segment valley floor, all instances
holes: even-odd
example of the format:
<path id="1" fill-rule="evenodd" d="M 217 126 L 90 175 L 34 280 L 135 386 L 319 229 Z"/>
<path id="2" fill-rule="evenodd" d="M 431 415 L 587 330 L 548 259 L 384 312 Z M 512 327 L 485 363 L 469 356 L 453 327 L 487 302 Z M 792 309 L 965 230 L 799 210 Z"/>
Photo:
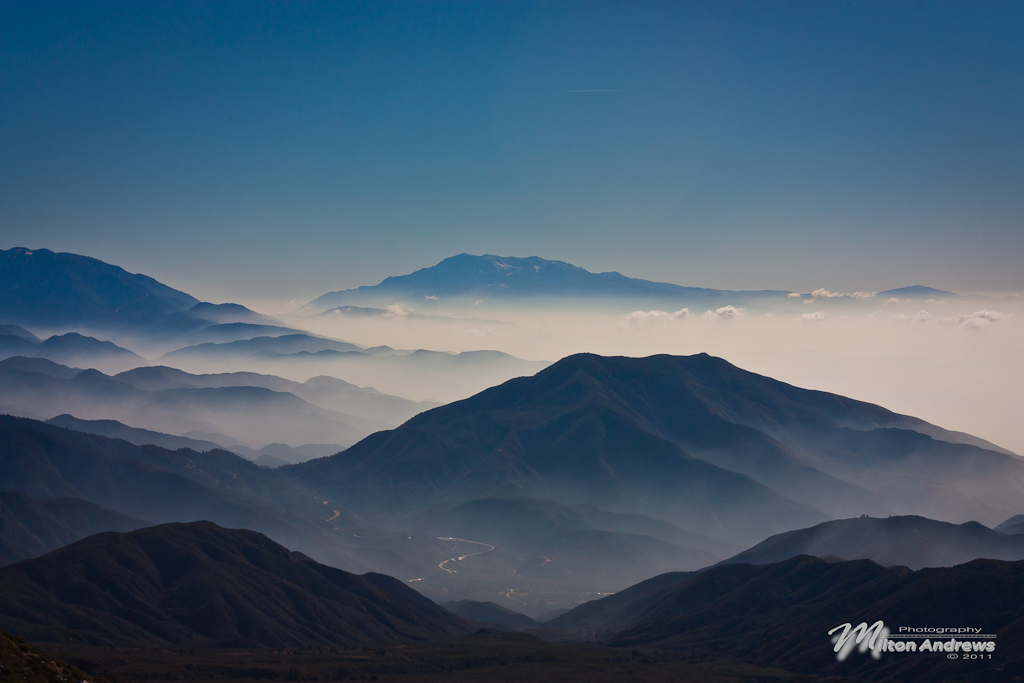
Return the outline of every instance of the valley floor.
<path id="1" fill-rule="evenodd" d="M 402 645 L 356 650 L 139 650 L 109 649 L 65 650 L 53 649 L 64 658 L 95 675 L 116 683 L 159 681 L 219 681 L 263 683 L 270 681 L 303 682 L 351 681 L 496 682 L 534 682 L 687 681 L 695 683 L 770 683 L 823 681 L 827 680 L 748 664 L 713 659 L 698 653 L 624 650 L 585 645 L 558 645 L 546 643 L 530 635 L 483 631 L 466 638 L 443 643 Z M 829 683 L 840 683 L 845 679 L 828 678 Z"/>

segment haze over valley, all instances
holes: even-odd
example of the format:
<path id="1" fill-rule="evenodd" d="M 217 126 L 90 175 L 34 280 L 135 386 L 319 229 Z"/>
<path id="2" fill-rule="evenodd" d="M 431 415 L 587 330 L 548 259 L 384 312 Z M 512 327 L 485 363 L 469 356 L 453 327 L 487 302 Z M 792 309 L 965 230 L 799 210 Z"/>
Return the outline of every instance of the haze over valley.
<path id="1" fill-rule="evenodd" d="M 859 296 L 695 289 L 602 274 L 543 259 L 459 256 L 410 275 L 387 278 L 381 285 L 323 295 L 288 315 L 259 313 L 238 304 L 211 304 L 96 259 L 41 250 L 8 250 L 3 316 L 0 396 L 11 441 L 2 489 L 28 497 L 26 511 L 56 495 L 99 506 L 142 524 L 198 521 L 254 529 L 319 561 L 353 571 L 384 571 L 439 602 L 476 600 L 537 617 L 671 571 L 691 571 L 748 557 L 778 561 L 803 553 L 926 567 L 981 557 L 1024 559 L 1019 543 L 994 528 L 1020 514 L 1024 461 L 1004 444 L 852 398 L 787 384 L 707 353 L 639 356 L 575 353 L 558 360 L 523 359 L 503 350 L 544 339 L 545 349 L 597 346 L 723 344 L 754 329 L 811 337 L 825 325 L 909 330 L 912 335 L 958 334 L 971 343 L 997 345 L 1019 333 L 1015 313 L 994 313 L 981 321 L 900 321 L 897 313 L 872 316 L 881 299 L 970 310 L 982 300 L 921 288 Z M 916 549 L 894 537 L 894 547 L 856 546 L 834 534 L 783 546 L 773 539 L 863 517 L 922 520 L 928 542 Z M 18 559 L 60 546 L 38 521 L 15 524 L 8 555 Z M 129 468 L 105 484 L 68 467 L 66 448 L 94 459 L 88 469 Z M 459 341 L 461 325 L 480 327 L 476 346 L 422 349 L 416 340 Z M 942 525 L 977 525 L 972 541 L 948 534 Z M 803 317 L 808 306 L 834 311 L 811 323 Z M 29 463 L 46 453 L 46 477 Z M 165 497 L 182 486 L 173 506 Z M 64 530 L 65 540 L 88 535 Z"/>
<path id="2" fill-rule="evenodd" d="M 89 2 L 5 0 L 0 14 L 0 683 L 404 683 L 691 681 L 702 683 L 1020 683 L 1024 678 L 1024 421 L 1024 4 L 1017 2 L 509 2 Z"/>

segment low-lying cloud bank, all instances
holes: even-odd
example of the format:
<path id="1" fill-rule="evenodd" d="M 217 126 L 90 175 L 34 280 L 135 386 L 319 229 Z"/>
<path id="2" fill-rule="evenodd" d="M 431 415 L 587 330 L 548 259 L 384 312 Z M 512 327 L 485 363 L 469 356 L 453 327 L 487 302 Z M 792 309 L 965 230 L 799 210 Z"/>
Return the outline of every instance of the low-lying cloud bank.
<path id="1" fill-rule="evenodd" d="M 1014 316 L 990 310 L 980 310 L 969 313 L 951 316 L 937 316 L 923 309 L 910 316 L 900 315 L 893 316 L 898 319 L 913 322 L 934 322 L 946 325 L 957 325 L 972 329 L 986 328 L 1010 319 Z"/>
<path id="2" fill-rule="evenodd" d="M 637 310 L 632 312 L 623 317 L 626 323 L 639 324 L 650 322 L 670 322 L 687 318 L 690 314 L 689 308 L 683 308 L 677 311 L 673 312 L 658 310 L 641 311 Z"/>
<path id="3" fill-rule="evenodd" d="M 716 319 L 724 319 L 728 320 L 737 318 L 743 315 L 747 312 L 747 309 L 733 306 L 734 305 L 726 305 L 728 306 L 721 307 L 713 311 L 709 310 L 703 315 L 707 318 Z"/>
<path id="4" fill-rule="evenodd" d="M 485 349 L 502 351 L 524 359 L 553 361 L 580 351 L 611 355 L 691 354 L 705 352 L 722 357 L 746 369 L 801 386 L 839 393 L 914 415 L 948 428 L 970 432 L 1024 455 L 1024 432 L 1017 415 L 1024 402 L 1024 353 L 1024 297 L 909 300 L 879 297 L 828 296 L 817 290 L 816 305 L 807 307 L 808 295 L 798 295 L 766 309 L 745 303 L 709 308 L 655 306 L 617 312 L 612 309 L 499 308 L 454 310 L 428 317 L 413 315 L 367 318 L 317 318 L 322 326 L 313 331 L 370 346 L 385 345 L 406 349 L 429 348 L 454 352 Z M 364 385 L 374 386 L 371 378 L 359 378 Z M 402 394 L 396 386 L 388 392 Z"/>

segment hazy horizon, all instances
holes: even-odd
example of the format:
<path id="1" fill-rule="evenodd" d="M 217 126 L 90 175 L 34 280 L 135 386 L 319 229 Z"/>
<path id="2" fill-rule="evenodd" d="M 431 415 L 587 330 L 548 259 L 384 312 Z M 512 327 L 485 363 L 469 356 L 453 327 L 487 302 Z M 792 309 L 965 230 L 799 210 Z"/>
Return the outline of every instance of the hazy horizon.
<path id="1" fill-rule="evenodd" d="M 865 401 L 954 430 L 969 433 L 1024 454 L 1024 436 L 1015 417 L 1024 399 L 1024 359 L 1019 352 L 1024 336 L 1024 301 L 1019 297 L 991 298 L 965 296 L 945 299 L 901 299 L 879 297 L 874 293 L 815 290 L 802 296 L 759 301 L 749 308 L 740 299 L 724 305 L 665 306 L 653 300 L 640 309 L 616 301 L 574 303 L 571 299 L 490 298 L 472 302 L 419 300 L 396 294 L 384 313 L 370 316 L 287 314 L 278 318 L 287 325 L 359 345 L 452 352 L 497 350 L 528 361 L 553 361 L 578 352 L 635 356 L 706 353 L 719 356 L 742 368 L 802 387 L 822 390 Z M 132 338 L 113 336 L 113 340 L 144 356 L 149 364 L 163 364 L 193 372 L 227 372 L 237 369 L 265 372 L 300 382 L 324 374 L 413 400 L 450 401 L 463 398 L 512 376 L 508 370 L 464 371 L 415 370 L 401 365 L 362 364 L 333 360 L 281 361 L 253 358 L 163 356 L 188 342 L 174 339 L 143 344 Z M 119 359 L 110 367 L 128 367 Z M 64 331 L 35 328 L 34 332 Z"/>
<path id="2" fill-rule="evenodd" d="M 0 178 L 0 248 L 20 246 L 84 253 L 146 274 L 212 302 L 232 301 L 276 313 L 299 301 L 425 267 L 460 252 L 542 257 L 640 278 L 709 288 L 857 291 L 921 284 L 962 293 L 1024 292 L 1024 199 L 1024 110 L 1023 7 L 1018 3 L 441 3 L 252 4 L 244 3 L 3 3 L 0 7 L 0 100 Z"/>
<path id="3" fill-rule="evenodd" d="M 1020 615 L 1005 607 L 1024 593 L 1024 1 L 782 0 L 0 0 L 0 658 L 51 680 L 421 680 L 691 680 L 996 680 L 1024 671 Z M 847 654 L 870 617 L 873 651 Z"/>

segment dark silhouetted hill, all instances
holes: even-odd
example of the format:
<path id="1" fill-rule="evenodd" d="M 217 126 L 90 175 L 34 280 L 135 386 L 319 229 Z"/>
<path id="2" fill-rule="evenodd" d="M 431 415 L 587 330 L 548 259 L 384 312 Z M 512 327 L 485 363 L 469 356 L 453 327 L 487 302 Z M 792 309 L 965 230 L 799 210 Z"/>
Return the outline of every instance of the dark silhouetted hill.
<path id="1" fill-rule="evenodd" d="M 473 627 L 393 578 L 379 574 L 355 575 L 320 564 L 299 553 L 291 552 L 257 532 L 221 528 L 207 521 L 188 524 L 167 524 L 125 534 L 106 533 L 92 536 L 41 558 L 0 569 L 0 626 L 39 642 L 130 647 L 204 646 L 211 647 L 308 647 L 373 645 L 404 640 L 425 640 L 469 634 Z"/>
<path id="2" fill-rule="evenodd" d="M 24 638 L 0 631 L 0 667 L 4 680 L 13 683 L 68 683 L 72 681 L 84 683 L 107 683 L 104 679 L 96 678 L 85 673 L 76 667 L 30 644 Z"/>
<path id="3" fill-rule="evenodd" d="M 1024 664 L 1020 635 L 1024 632 L 1024 617 L 1012 606 L 1024 601 L 1024 562 L 978 560 L 954 567 L 912 571 L 904 567 L 885 568 L 867 560 L 831 562 L 800 555 L 780 563 L 756 566 L 747 564 L 723 565 L 690 575 L 659 577 L 623 593 L 581 606 L 549 622 L 545 627 L 597 639 L 617 647 L 653 647 L 705 652 L 798 672 L 877 680 L 1009 680 Z M 880 619 L 896 634 L 899 627 L 928 624 L 973 625 L 997 636 L 997 655 L 1002 676 L 984 677 L 994 669 L 988 664 L 965 670 L 964 662 L 948 659 L 944 653 L 883 654 L 880 660 L 855 652 L 844 663 L 837 662 L 827 631 L 844 623 L 872 623 Z"/>
<path id="4" fill-rule="evenodd" d="M 28 419 L 0 416 L 0 490 L 17 491 L 33 498 L 77 497 L 133 517 L 158 523 L 209 520 L 225 526 L 254 529 L 333 565 L 358 569 L 365 567 L 351 552 L 334 529 L 342 526 L 361 531 L 365 528 L 340 510 L 330 526 L 322 522 L 328 516 L 323 502 L 276 473 L 229 452 L 218 450 L 202 453 L 186 450 L 170 451 L 154 446 L 137 446 L 121 440 L 86 434 Z"/>

